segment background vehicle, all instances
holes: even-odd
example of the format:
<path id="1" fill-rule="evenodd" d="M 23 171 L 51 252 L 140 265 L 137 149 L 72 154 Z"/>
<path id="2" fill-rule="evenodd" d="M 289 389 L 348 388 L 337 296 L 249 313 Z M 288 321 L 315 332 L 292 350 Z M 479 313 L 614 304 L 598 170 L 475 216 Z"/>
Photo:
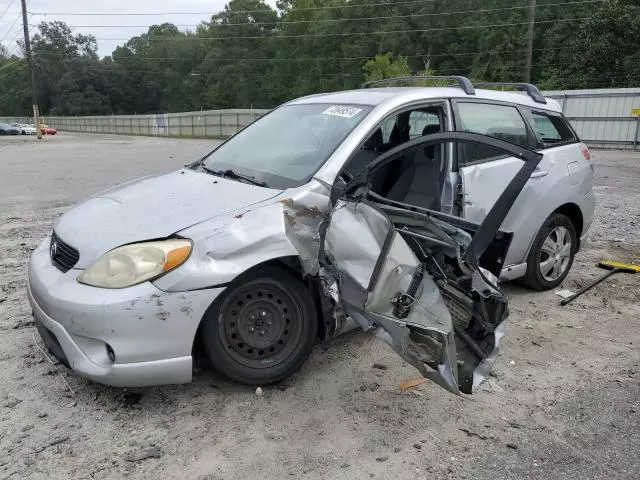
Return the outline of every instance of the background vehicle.
<path id="1" fill-rule="evenodd" d="M 34 135 L 37 133 L 37 129 L 34 125 L 13 123 L 15 124 L 11 124 L 11 126 L 19 130 L 22 135 Z"/>
<path id="2" fill-rule="evenodd" d="M 56 135 L 58 131 L 57 130 L 57 129 L 50 127 L 49 126 L 45 124 L 41 124 L 41 130 L 44 135 Z"/>
<path id="3" fill-rule="evenodd" d="M 419 369 L 436 368 L 435 380 L 450 390 L 470 391 L 494 362 L 507 311 L 505 298 L 496 286 L 498 278 L 522 278 L 535 289 L 552 288 L 564 279 L 593 217 L 592 171 L 587 151 L 563 117 L 558 103 L 544 99 L 533 85 L 517 85 L 525 94 L 476 89 L 466 77 L 451 77 L 458 87 L 426 88 L 373 88 L 317 95 L 294 100 L 270 112 L 196 162 L 179 171 L 134 181 L 100 194 L 64 214 L 31 258 L 29 272 L 29 296 L 40 333 L 57 357 L 79 373 L 100 382 L 122 386 L 180 383 L 191 380 L 193 344 L 201 343 L 215 368 L 232 379 L 251 384 L 274 383 L 296 371 L 308 356 L 317 337 L 328 340 L 342 332 L 352 320 L 366 330 L 374 330 Z M 422 307 L 419 316 L 404 322 L 417 300 Z"/>
<path id="4" fill-rule="evenodd" d="M 19 129 L 8 124 L 6 124 L 0 123 L 0 135 L 17 135 L 21 134 Z"/>

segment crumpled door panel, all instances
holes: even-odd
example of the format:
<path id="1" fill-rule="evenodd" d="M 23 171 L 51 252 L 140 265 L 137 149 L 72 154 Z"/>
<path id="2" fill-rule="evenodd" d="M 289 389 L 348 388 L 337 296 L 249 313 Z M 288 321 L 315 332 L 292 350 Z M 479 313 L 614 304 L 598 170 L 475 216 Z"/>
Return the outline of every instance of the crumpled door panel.
<path id="1" fill-rule="evenodd" d="M 457 132 L 446 132 L 417 139 L 384 154 L 341 190 L 332 195 L 334 209 L 321 236 L 320 265 L 325 284 L 330 284 L 337 310 L 351 317 L 366 331 L 373 330 L 404 359 L 424 375 L 453 393 L 472 393 L 489 373 L 497 357 L 508 314 L 507 303 L 491 271 L 499 271 L 513 235 L 499 230 L 500 226 L 542 155 L 513 144 L 481 135 Z M 439 213 L 384 199 L 370 191 L 372 173 L 411 152 L 435 143 L 459 141 L 491 146 L 521 159 L 523 164 L 482 223 L 476 225 Z M 489 262 L 488 271 L 481 264 Z"/>
<path id="2" fill-rule="evenodd" d="M 424 269 L 423 264 L 387 216 L 375 207 L 365 203 L 341 202 L 334 209 L 325 237 L 325 252 L 330 260 L 331 265 L 326 272 L 333 272 L 337 281 L 342 309 L 366 331 L 375 330 L 378 337 L 387 343 L 402 357 L 424 375 L 453 393 L 460 394 L 458 375 L 455 334 L 451 315 L 439 288 L 434 280 Z M 400 305 L 402 294 L 410 291 L 409 303 Z M 345 232 L 353 239 L 358 241 L 345 241 Z"/>

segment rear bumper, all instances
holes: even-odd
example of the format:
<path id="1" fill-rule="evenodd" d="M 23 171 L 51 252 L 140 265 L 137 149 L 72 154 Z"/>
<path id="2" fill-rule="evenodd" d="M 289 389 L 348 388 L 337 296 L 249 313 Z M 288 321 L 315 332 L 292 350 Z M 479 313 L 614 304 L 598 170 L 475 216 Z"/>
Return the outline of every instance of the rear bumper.
<path id="1" fill-rule="evenodd" d="M 588 192 L 583 198 L 580 207 L 583 217 L 583 227 L 580 238 L 580 247 L 582 247 L 587 238 L 590 229 L 593 223 L 595 212 L 596 201 L 594 192 Z"/>

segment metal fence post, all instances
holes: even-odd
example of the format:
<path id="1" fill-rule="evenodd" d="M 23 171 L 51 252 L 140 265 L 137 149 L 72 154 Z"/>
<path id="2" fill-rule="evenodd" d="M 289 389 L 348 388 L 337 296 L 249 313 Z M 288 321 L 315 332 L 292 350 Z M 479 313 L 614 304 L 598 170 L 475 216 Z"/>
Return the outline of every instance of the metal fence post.
<path id="1" fill-rule="evenodd" d="M 640 115 L 637 116 L 637 117 L 635 133 L 634 137 L 633 150 L 635 151 L 637 148 L 638 141 L 638 137 L 640 130 Z"/>

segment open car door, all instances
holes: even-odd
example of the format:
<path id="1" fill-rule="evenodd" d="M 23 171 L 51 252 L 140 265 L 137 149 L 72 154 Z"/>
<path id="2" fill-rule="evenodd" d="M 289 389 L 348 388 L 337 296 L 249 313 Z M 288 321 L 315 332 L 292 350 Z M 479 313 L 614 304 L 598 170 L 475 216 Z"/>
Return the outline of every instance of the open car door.
<path id="1" fill-rule="evenodd" d="M 332 193 L 332 213 L 321 233 L 320 263 L 324 280 L 330 283 L 337 309 L 353 319 L 366 331 L 372 331 L 424 375 L 453 393 L 471 393 L 489 373 L 498 353 L 508 314 L 507 301 L 497 285 L 497 278 L 512 237 L 512 233 L 499 231 L 499 227 L 530 176 L 542 158 L 540 154 L 501 140 L 477 134 L 458 132 L 447 132 L 418 138 L 384 154 L 354 179 L 340 185 L 336 184 Z M 382 168 L 394 162 L 405 162 L 424 148 L 442 143 L 469 142 L 493 147 L 522 160 L 522 165 L 480 225 L 459 218 L 386 199 L 371 191 L 372 177 Z"/>

